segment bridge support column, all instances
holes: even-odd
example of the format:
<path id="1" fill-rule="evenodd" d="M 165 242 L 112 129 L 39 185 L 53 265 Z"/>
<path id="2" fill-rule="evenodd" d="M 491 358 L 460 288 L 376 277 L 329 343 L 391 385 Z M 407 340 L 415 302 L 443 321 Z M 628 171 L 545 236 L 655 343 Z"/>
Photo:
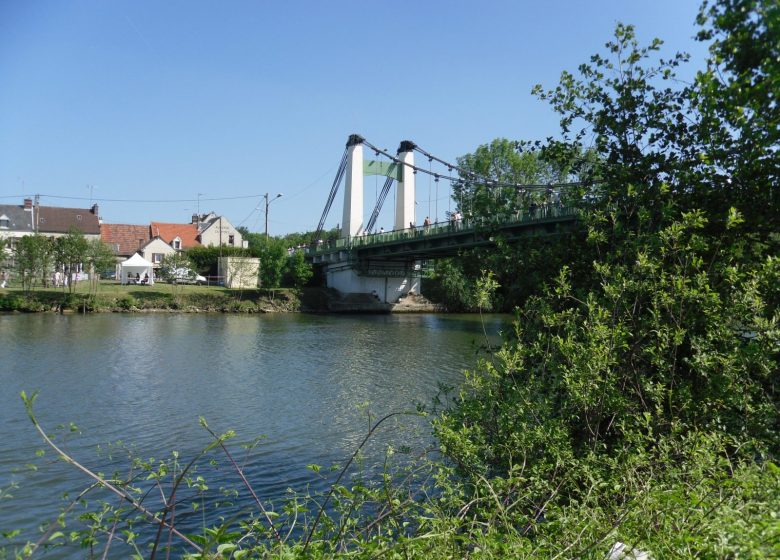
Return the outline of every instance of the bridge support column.
<path id="1" fill-rule="evenodd" d="M 398 182 L 397 189 L 394 229 L 399 230 L 405 229 L 409 227 L 411 223 L 415 223 L 415 175 L 412 167 L 414 164 L 414 154 L 415 144 L 410 141 L 403 141 L 400 145 L 397 154 L 398 159 L 402 162 L 402 180 Z"/>
<path id="2" fill-rule="evenodd" d="M 420 277 L 419 272 L 413 272 L 407 275 L 398 277 L 368 277 L 359 275 L 354 269 L 340 266 L 337 262 L 328 265 L 326 269 L 326 287 L 337 289 L 343 296 L 350 295 L 358 302 L 360 295 L 369 301 L 376 299 L 378 303 L 392 304 L 412 292 L 417 294 L 421 293 Z"/>
<path id="3" fill-rule="evenodd" d="M 348 157 L 346 170 L 344 204 L 341 236 L 345 238 L 357 236 L 363 229 L 364 174 L 363 163 L 363 146 L 364 138 L 356 134 L 352 134 L 347 143 Z"/>

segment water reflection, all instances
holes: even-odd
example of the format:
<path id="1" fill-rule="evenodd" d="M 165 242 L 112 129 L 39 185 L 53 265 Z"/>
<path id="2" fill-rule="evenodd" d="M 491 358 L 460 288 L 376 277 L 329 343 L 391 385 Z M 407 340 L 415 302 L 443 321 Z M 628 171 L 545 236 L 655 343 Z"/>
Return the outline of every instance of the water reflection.
<path id="1" fill-rule="evenodd" d="M 328 465 L 346 460 L 367 432 L 367 410 L 376 417 L 413 408 L 415 402 L 427 402 L 436 394 L 438 383 L 457 384 L 464 369 L 471 367 L 483 339 L 482 324 L 474 316 L 406 315 L 375 316 L 235 315 L 103 315 L 83 316 L 33 315 L 0 315 L 0 486 L 14 480 L 23 485 L 24 505 L 18 508 L 0 507 L 0 528 L 23 526 L 33 531 L 37 523 L 57 512 L 59 494 L 86 486 L 84 478 L 61 463 L 46 464 L 30 475 L 13 474 L 10 469 L 33 461 L 40 443 L 24 413 L 18 392 L 40 390 L 37 413 L 46 428 L 73 421 L 82 429 L 67 442 L 67 449 L 94 469 L 105 467 L 105 460 L 97 456 L 94 448 L 119 439 L 133 443 L 141 457 L 160 457 L 175 449 L 188 458 L 208 444 L 210 437 L 197 423 L 202 415 L 216 431 L 235 429 L 244 442 L 264 433 L 263 444 L 252 452 L 247 472 L 257 492 L 265 499 L 280 498 L 288 488 L 325 485 L 304 468 L 309 463 Z M 367 447 L 368 460 L 380 461 L 385 444 L 423 448 L 431 443 L 428 425 L 415 417 L 395 418 Z M 488 317 L 487 326 L 493 337 L 507 323 L 504 317 Z"/>

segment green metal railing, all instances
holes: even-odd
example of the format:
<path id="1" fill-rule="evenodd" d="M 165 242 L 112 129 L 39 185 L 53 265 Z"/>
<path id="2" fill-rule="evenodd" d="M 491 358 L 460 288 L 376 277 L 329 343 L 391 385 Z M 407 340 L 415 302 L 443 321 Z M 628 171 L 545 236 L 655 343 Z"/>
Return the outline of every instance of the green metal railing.
<path id="1" fill-rule="evenodd" d="M 542 206 L 533 210 L 529 210 L 510 215 L 501 215 L 458 221 L 437 222 L 428 226 L 422 226 L 380 233 L 368 234 L 322 242 L 314 246 L 309 246 L 309 255 L 323 254 L 395 242 L 419 239 L 425 237 L 445 236 L 455 233 L 460 234 L 491 227 L 510 227 L 519 225 L 540 223 L 575 218 L 579 215 L 579 210 L 574 207 L 552 206 Z"/>

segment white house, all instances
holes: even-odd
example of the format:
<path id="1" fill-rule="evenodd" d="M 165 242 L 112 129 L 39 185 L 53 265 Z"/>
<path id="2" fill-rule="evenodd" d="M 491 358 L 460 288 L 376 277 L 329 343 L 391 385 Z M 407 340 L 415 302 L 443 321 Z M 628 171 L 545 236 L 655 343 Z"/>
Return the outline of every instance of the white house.
<path id="1" fill-rule="evenodd" d="M 228 219 L 222 216 L 217 216 L 214 212 L 200 216 L 193 215 L 193 223 L 197 223 L 200 244 L 206 246 L 227 246 L 245 248 L 244 240 L 240 232 L 232 225 Z"/>

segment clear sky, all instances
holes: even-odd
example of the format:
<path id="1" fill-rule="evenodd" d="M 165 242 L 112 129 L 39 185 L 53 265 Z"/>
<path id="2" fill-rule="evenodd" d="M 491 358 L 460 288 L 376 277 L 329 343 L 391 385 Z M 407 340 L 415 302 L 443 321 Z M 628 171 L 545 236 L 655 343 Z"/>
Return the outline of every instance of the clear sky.
<path id="1" fill-rule="evenodd" d="M 256 232 L 264 229 L 264 193 L 285 194 L 269 207 L 269 232 L 274 235 L 316 228 L 349 133 L 358 133 L 377 146 L 395 152 L 401 140 L 408 139 L 448 162 L 497 137 L 534 140 L 558 134 L 557 116 L 529 93 L 534 83 L 554 87 L 562 70 L 572 70 L 604 47 L 618 21 L 636 25 L 640 39 L 663 38 L 668 52 L 683 50 L 693 54 L 687 75 L 702 66 L 706 48 L 693 40 L 698 1 L 689 0 L 339 1 L 59 0 L 0 0 L 0 204 L 15 204 L 38 192 L 44 205 L 88 207 L 92 196 L 107 223 L 189 222 L 192 212 L 214 211 Z M 435 203 L 435 188 L 420 176 L 416 201 L 426 215 Z M 370 213 L 377 186 L 373 177 L 366 179 L 366 214 Z M 325 227 L 341 221 L 342 198 L 337 198 Z M 440 220 L 448 204 L 443 182 L 437 203 Z M 391 218 L 384 211 L 378 225 L 391 226 Z"/>

